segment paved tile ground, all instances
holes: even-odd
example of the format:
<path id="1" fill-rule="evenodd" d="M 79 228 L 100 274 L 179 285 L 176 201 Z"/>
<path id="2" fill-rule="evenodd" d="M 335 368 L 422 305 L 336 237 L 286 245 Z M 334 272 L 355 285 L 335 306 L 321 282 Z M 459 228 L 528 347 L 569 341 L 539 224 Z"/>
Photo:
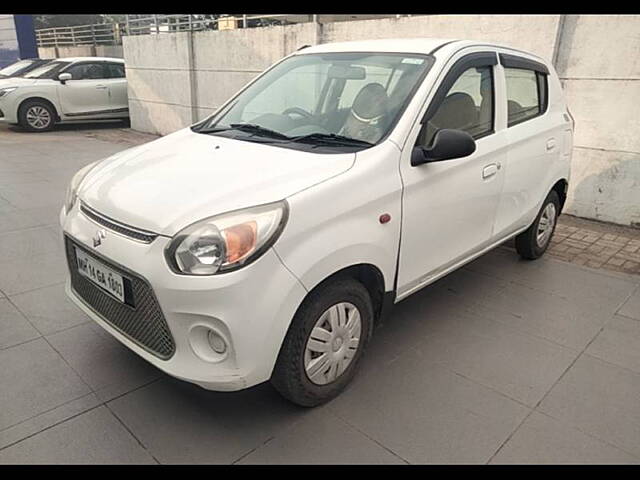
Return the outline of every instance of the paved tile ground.
<path id="1" fill-rule="evenodd" d="M 640 229 L 610 225 L 564 215 L 558 225 L 548 252 L 554 257 L 580 265 L 634 274 L 640 274 Z"/>
<path id="2" fill-rule="evenodd" d="M 127 130 L 94 126 L 66 128 L 37 136 L 0 127 L 0 463 L 632 463 L 640 461 L 640 276 L 606 271 L 620 259 L 633 262 L 634 232 L 564 217 L 549 255 L 535 262 L 520 261 L 508 244 L 491 252 L 398 304 L 389 320 L 377 329 L 358 376 L 344 394 L 323 407 L 311 410 L 298 408 L 281 399 L 268 383 L 237 393 L 214 393 L 168 377 L 136 356 L 91 322 L 65 298 L 62 285 L 67 272 L 56 220 L 69 178 L 80 166 L 150 138 Z M 554 255 L 579 264 L 586 254 L 597 270 L 555 259 Z"/>

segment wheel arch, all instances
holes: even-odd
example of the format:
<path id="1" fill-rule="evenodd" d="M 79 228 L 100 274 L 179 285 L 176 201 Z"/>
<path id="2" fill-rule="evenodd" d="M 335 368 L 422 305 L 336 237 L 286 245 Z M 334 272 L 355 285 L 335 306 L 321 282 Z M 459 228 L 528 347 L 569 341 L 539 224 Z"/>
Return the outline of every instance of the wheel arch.
<path id="1" fill-rule="evenodd" d="M 40 101 L 49 105 L 53 110 L 56 122 L 59 122 L 61 120 L 60 115 L 56 106 L 53 101 L 45 97 L 39 96 L 29 96 L 21 101 L 18 107 L 17 111 L 19 116 L 22 109 L 28 102 L 35 101 Z"/>
<path id="2" fill-rule="evenodd" d="M 394 300 L 396 296 L 389 292 L 385 292 L 385 283 L 383 274 L 379 267 L 370 263 L 356 263 L 339 269 L 328 275 L 311 288 L 301 303 L 313 292 L 324 285 L 336 279 L 345 277 L 352 278 L 362 283 L 369 293 L 374 309 L 375 320 L 378 321 L 382 315 L 389 302 Z"/>
<path id="3" fill-rule="evenodd" d="M 551 189 L 552 191 L 556 191 L 560 200 L 560 214 L 564 207 L 567 197 L 568 186 L 568 182 L 566 179 L 562 178 L 555 183 Z"/>

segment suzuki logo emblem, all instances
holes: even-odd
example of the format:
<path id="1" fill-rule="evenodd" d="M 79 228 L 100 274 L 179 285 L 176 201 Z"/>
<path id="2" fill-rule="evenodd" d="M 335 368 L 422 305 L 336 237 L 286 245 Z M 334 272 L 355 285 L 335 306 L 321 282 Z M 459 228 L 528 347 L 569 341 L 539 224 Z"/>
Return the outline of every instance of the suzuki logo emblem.
<path id="1" fill-rule="evenodd" d="M 98 230 L 93 238 L 93 247 L 95 248 L 101 245 L 102 241 L 102 240 L 106 238 L 106 231 L 103 229 L 99 229 L 101 230 Z"/>

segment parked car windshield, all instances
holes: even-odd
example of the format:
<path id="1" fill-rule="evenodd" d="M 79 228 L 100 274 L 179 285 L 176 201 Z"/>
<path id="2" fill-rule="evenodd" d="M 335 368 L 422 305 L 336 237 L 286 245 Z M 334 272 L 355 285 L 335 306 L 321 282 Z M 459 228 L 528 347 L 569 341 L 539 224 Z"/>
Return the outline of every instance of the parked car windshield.
<path id="1" fill-rule="evenodd" d="M 1 69 L 0 70 L 0 77 L 7 77 L 12 75 L 24 68 L 28 67 L 34 63 L 35 63 L 35 60 L 30 60 L 26 59 L 22 60 L 16 62 Z"/>
<path id="2" fill-rule="evenodd" d="M 30 72 L 24 75 L 24 78 L 39 79 L 51 79 L 56 78 L 57 74 L 65 67 L 70 64 L 70 62 L 58 61 L 53 61 L 40 67 L 36 68 Z"/>
<path id="3" fill-rule="evenodd" d="M 297 144 L 308 144 L 336 147 L 366 148 L 381 141 L 393 127 L 434 61 L 431 56 L 418 54 L 375 53 L 341 53 L 301 54 L 287 58 L 270 70 L 236 97 L 228 106 L 192 128 L 196 132 L 231 136 L 243 140 L 274 144 L 287 147 Z"/>

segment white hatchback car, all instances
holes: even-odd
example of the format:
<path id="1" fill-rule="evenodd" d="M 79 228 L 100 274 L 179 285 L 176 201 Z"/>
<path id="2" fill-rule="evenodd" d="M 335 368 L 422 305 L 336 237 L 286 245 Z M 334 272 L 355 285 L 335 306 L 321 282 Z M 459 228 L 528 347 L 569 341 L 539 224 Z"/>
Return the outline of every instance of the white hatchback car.
<path id="1" fill-rule="evenodd" d="M 567 195 L 573 127 L 557 76 L 549 62 L 513 48 L 469 41 L 418 39 L 336 43 L 301 49 L 265 71 L 208 118 L 195 125 L 82 168 L 72 180 L 60 218 L 70 273 L 66 292 L 81 309 L 125 345 L 166 373 L 213 390 L 238 390 L 269 380 L 287 399 L 304 406 L 315 406 L 337 395 L 352 378 L 376 324 L 390 306 L 514 236 L 519 255 L 532 260 L 545 253 Z"/>
<path id="2" fill-rule="evenodd" d="M 0 120 L 12 124 L 19 124 L 25 129 L 38 132 L 50 130 L 58 122 L 69 122 L 123 119 L 128 118 L 128 103 L 124 61 L 117 58 L 93 57 L 77 57 L 56 59 L 29 72 L 23 76 L 0 80 Z"/>

